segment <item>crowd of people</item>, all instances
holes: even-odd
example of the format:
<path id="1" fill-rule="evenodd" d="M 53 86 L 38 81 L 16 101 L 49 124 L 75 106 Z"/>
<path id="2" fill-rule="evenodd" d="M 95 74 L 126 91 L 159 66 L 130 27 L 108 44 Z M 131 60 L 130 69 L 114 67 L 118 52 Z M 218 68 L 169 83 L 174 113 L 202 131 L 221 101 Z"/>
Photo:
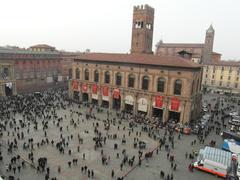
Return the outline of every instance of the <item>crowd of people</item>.
<path id="1" fill-rule="evenodd" d="M 79 167 L 81 174 L 93 179 L 96 175 L 96 170 L 87 163 L 86 154 L 82 152 L 82 157 L 71 156 L 73 152 L 80 152 L 81 147 L 85 142 L 85 138 L 81 136 L 81 132 L 74 134 L 70 129 L 78 129 L 81 123 L 92 122 L 92 130 L 94 131 L 93 144 L 93 148 L 100 151 L 102 166 L 108 166 L 114 158 L 119 164 L 120 174 L 117 169 L 111 168 L 110 176 L 119 180 L 124 179 L 127 174 L 123 170 L 134 168 L 137 166 L 142 166 L 143 161 L 148 162 L 152 156 L 158 155 L 160 151 L 166 151 L 166 157 L 169 162 L 171 173 L 167 173 L 162 169 L 159 170 L 159 177 L 169 180 L 174 180 L 174 173 L 178 168 L 176 157 L 172 151 L 175 147 L 175 143 L 177 140 L 181 141 L 182 133 L 176 132 L 172 126 L 159 126 L 159 122 L 156 118 L 151 119 L 141 115 L 123 115 L 120 111 L 115 118 L 112 113 L 99 107 L 94 107 L 86 104 L 84 105 L 76 104 L 67 98 L 67 91 L 63 89 L 57 90 L 50 90 L 40 93 L 36 93 L 0 98 L 0 117 L 1 137 L 5 136 L 6 138 L 1 138 L 1 143 L 0 160 L 7 162 L 6 174 L 12 179 L 20 179 L 16 174 L 21 172 L 25 168 L 33 168 L 39 174 L 43 174 L 46 180 L 56 180 L 58 175 L 61 175 L 64 167 L 59 164 L 57 167 L 58 174 L 52 173 L 52 169 L 48 161 L 48 157 L 40 157 L 36 156 L 36 150 L 40 150 L 44 147 L 49 146 L 56 149 L 60 156 L 68 155 L 69 159 L 66 163 L 68 168 L 75 168 Z M 210 110 L 212 114 L 210 124 L 206 130 L 200 131 L 197 136 L 200 143 L 204 143 L 205 138 L 213 129 L 218 133 L 224 128 L 226 115 L 230 107 L 223 108 L 221 100 L 217 99 L 214 109 Z M 129 153 L 128 149 L 124 148 L 121 153 L 117 152 L 113 155 L 103 149 L 108 142 L 114 142 L 112 145 L 116 151 L 120 146 L 129 143 L 127 137 L 132 137 L 133 148 L 139 148 L 136 154 Z M 155 141 L 156 146 L 146 152 L 146 144 L 142 138 L 143 133 L 148 137 Z M 49 135 L 53 127 L 58 129 L 58 138 L 54 138 Z M 186 152 L 186 158 L 193 159 L 196 155 L 195 151 L 190 152 Z M 30 135 L 33 131 L 42 135 L 37 138 Z M 5 148 L 7 152 L 8 158 L 3 157 L 2 149 Z M 26 157 L 20 156 L 19 149 L 23 150 L 27 155 Z M 58 114 L 62 110 L 69 110 L 69 115 L 65 114 Z M 108 114 L 106 118 L 100 118 L 97 114 L 104 114 Z M 117 131 L 112 133 L 108 130 L 115 126 Z M 118 131 L 124 132 L 122 138 L 117 135 Z M 122 124 L 122 119 L 126 119 L 128 124 Z M 76 144 L 77 141 L 76 149 L 69 144 Z M 85 128 L 84 133 L 88 134 L 89 130 Z M 77 110 L 73 110 L 74 105 L 78 107 Z M 117 139 L 121 140 L 122 144 L 118 143 Z M 190 145 L 194 146 L 196 140 Z M 160 130 L 164 132 L 164 134 L 160 134 Z M 85 109 L 84 113 L 79 110 Z M 101 124 L 105 128 L 100 128 Z"/>

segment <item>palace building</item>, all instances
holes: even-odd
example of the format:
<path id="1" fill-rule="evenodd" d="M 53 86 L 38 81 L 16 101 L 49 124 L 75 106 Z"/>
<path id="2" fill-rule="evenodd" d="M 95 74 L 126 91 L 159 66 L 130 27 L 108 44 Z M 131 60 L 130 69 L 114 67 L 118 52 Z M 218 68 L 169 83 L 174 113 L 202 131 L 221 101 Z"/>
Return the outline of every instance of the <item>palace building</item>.
<path id="1" fill-rule="evenodd" d="M 135 114 L 139 113 L 144 114 L 150 117 L 154 116 L 165 122 L 171 119 L 181 123 L 187 123 L 191 120 L 197 119 L 200 113 L 201 97 L 200 88 L 201 90 L 202 66 L 177 56 L 157 56 L 152 54 L 152 38 L 154 14 L 154 9 L 147 5 L 144 6 L 137 6 L 133 8 L 132 40 L 131 47 L 131 54 L 97 53 L 84 53 L 73 59 L 72 67 L 72 78 L 69 82 L 69 97 L 81 103 L 85 102 L 109 108 L 109 110 L 115 109 L 124 112 Z"/>
<path id="2" fill-rule="evenodd" d="M 29 49 L 24 49 L 16 47 L 0 47 L 0 63 L 5 62 L 9 62 L 11 65 L 11 77 L 14 77 L 16 80 L 13 86 L 16 91 L 14 89 L 14 92 L 22 93 L 38 91 L 46 89 L 57 86 L 64 85 L 64 81 L 67 87 L 67 80 L 66 76 L 69 75 L 63 70 L 70 67 L 64 66 L 62 62 L 65 58 L 61 53 L 57 51 L 49 51 L 54 49 L 49 46 L 45 46 L 41 45 L 42 46 L 34 46 Z"/>
<path id="3" fill-rule="evenodd" d="M 69 96 L 75 100 L 82 102 L 88 102 L 111 109 L 115 109 L 136 114 L 141 113 L 151 116 L 156 116 L 165 121 L 172 119 L 183 123 L 187 122 L 191 119 L 195 119 L 199 115 L 201 98 L 200 90 L 201 88 L 201 66 L 197 65 L 178 57 L 172 57 L 168 56 L 164 57 L 160 57 L 152 55 L 136 54 L 121 54 L 99 53 L 91 53 L 89 54 L 83 54 L 74 60 L 72 67 L 73 71 L 73 77 L 72 81 L 69 81 Z"/>

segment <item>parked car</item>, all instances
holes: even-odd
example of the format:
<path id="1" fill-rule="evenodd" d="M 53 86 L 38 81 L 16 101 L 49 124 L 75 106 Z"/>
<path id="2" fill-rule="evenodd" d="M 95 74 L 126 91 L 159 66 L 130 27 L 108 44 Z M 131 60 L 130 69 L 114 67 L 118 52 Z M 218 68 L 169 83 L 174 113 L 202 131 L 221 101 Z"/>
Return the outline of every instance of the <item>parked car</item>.
<path id="1" fill-rule="evenodd" d="M 240 126 L 240 120 L 238 119 L 232 119 L 227 122 L 232 125 Z"/>

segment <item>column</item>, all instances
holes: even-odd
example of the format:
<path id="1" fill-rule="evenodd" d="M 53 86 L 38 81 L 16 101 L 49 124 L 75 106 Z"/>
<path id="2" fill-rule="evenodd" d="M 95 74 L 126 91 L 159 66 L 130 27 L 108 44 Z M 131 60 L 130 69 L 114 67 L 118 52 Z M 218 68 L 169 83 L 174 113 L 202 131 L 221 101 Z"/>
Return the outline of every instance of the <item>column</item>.
<path id="1" fill-rule="evenodd" d="M 16 84 L 17 83 L 13 83 L 13 95 L 17 95 Z"/>
<path id="2" fill-rule="evenodd" d="M 112 110 L 112 102 L 113 101 L 112 97 L 113 99 L 112 94 L 110 94 L 109 99 L 109 112 L 113 111 Z"/>
<path id="3" fill-rule="evenodd" d="M 136 115 L 138 110 L 138 103 L 137 102 L 138 98 L 137 100 L 138 94 L 136 94 L 134 98 L 134 105 L 133 110 L 133 114 Z"/>
<path id="4" fill-rule="evenodd" d="M 150 95 L 148 99 L 149 99 L 148 104 L 148 112 L 147 113 L 148 117 L 152 117 L 152 96 Z"/>
<path id="5" fill-rule="evenodd" d="M 79 98 L 79 102 L 82 103 L 82 89 L 80 85 Z"/>
<path id="6" fill-rule="evenodd" d="M 125 108 L 124 95 L 124 93 L 121 93 L 121 104 L 120 111 L 122 112 Z"/>
<path id="7" fill-rule="evenodd" d="M 88 93 L 89 99 L 89 103 L 92 103 L 92 92 L 90 92 Z"/>
<path id="8" fill-rule="evenodd" d="M 71 85 L 71 81 L 69 79 L 68 84 L 68 97 L 71 99 L 73 99 Z"/>
<path id="9" fill-rule="evenodd" d="M 168 120 L 169 108 L 169 98 L 166 97 L 165 102 L 165 106 L 163 114 L 163 123 L 167 121 Z"/>
<path id="10" fill-rule="evenodd" d="M 100 83 L 99 84 L 97 87 L 98 87 L 97 91 L 98 97 L 98 106 L 101 107 L 102 105 L 102 95 Z M 100 76 L 99 77 L 100 79 Z"/>
<path id="11" fill-rule="evenodd" d="M 0 96 L 3 96 L 3 90 L 1 82 L 0 85 Z"/>

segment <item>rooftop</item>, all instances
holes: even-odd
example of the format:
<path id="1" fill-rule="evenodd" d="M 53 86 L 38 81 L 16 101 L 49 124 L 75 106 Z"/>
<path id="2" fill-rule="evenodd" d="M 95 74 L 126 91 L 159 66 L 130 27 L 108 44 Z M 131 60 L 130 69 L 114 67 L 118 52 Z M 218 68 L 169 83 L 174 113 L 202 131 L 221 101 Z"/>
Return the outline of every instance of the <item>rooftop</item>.
<path id="1" fill-rule="evenodd" d="M 223 66 L 229 66 L 240 67 L 240 61 L 218 61 L 214 62 L 206 64 L 207 65 Z"/>
<path id="2" fill-rule="evenodd" d="M 25 49 L 19 48 L 5 47 L 1 47 L 0 45 L 0 54 L 4 53 L 5 54 L 60 54 L 59 52 L 51 51 L 32 51 Z"/>
<path id="3" fill-rule="evenodd" d="M 129 64 L 147 65 L 166 66 L 174 67 L 191 68 L 201 68 L 202 66 L 198 64 L 189 61 L 183 58 L 176 56 L 159 56 L 144 54 L 127 54 L 107 53 L 84 53 L 75 58 L 75 61 L 89 61 L 110 63 Z"/>
<path id="4" fill-rule="evenodd" d="M 55 48 L 52 46 L 50 46 L 46 44 L 36 44 L 38 45 L 30 46 L 30 48 Z"/>
<path id="5" fill-rule="evenodd" d="M 171 47 L 186 48 L 203 48 L 204 46 L 204 44 L 202 43 L 161 43 L 160 42 L 159 47 Z"/>

